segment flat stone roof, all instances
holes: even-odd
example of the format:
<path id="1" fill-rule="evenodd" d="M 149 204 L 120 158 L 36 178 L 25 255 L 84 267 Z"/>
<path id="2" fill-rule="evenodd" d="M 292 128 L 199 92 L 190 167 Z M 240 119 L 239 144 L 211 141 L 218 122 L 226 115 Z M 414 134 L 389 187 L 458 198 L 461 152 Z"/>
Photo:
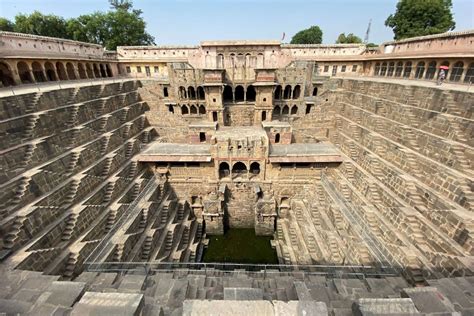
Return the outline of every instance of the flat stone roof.
<path id="1" fill-rule="evenodd" d="M 200 45 L 203 46 L 263 46 L 267 45 L 274 46 L 278 46 L 282 43 L 278 40 L 213 40 L 209 40 L 207 41 L 201 41 Z"/>
<path id="2" fill-rule="evenodd" d="M 192 161 L 211 161 L 211 156 L 210 151 L 211 145 L 205 144 L 192 144 L 170 143 L 160 143 L 153 143 L 139 154 L 138 160 L 146 162 L 159 161 L 191 162 Z"/>
<path id="3" fill-rule="evenodd" d="M 301 143 L 297 144 L 277 145 L 271 145 L 269 157 L 270 162 L 278 162 L 283 163 L 298 162 L 302 163 L 311 162 L 342 162 L 342 156 L 336 147 L 329 143 Z"/>
<path id="4" fill-rule="evenodd" d="M 217 122 L 203 121 L 196 121 L 198 122 L 193 122 L 189 124 L 189 128 L 200 128 L 204 127 L 208 128 L 212 128 L 215 130 L 217 127 Z"/>
<path id="5" fill-rule="evenodd" d="M 262 127 L 244 126 L 240 127 L 220 127 L 216 132 L 215 138 L 219 141 L 224 141 L 229 139 L 238 140 L 248 139 L 249 140 L 259 140 L 263 137 L 265 138 L 267 137 L 266 133 Z"/>
<path id="6" fill-rule="evenodd" d="M 289 122 L 277 121 L 263 121 L 262 124 L 263 127 L 291 127 L 290 123 Z"/>

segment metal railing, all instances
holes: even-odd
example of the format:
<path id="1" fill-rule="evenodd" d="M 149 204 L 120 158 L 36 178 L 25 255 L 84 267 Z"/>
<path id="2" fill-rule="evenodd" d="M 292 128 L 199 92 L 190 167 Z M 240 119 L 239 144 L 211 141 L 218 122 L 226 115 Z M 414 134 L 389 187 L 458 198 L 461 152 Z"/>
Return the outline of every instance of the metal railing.
<path id="1" fill-rule="evenodd" d="M 119 273 L 126 272 L 130 272 L 148 275 L 158 272 L 175 272 L 179 271 L 190 274 L 197 273 L 211 274 L 217 271 L 219 273 L 256 273 L 265 276 L 270 274 L 291 273 L 297 272 L 307 274 L 325 276 L 335 278 L 358 278 L 377 277 L 398 276 L 399 272 L 391 267 L 379 266 L 339 265 L 297 265 L 275 264 L 252 264 L 230 263 L 209 263 L 191 262 L 187 263 L 181 262 L 164 262 L 151 261 L 147 262 L 106 262 L 96 263 L 86 262 L 85 266 L 87 271 L 92 272 L 114 272 Z"/>

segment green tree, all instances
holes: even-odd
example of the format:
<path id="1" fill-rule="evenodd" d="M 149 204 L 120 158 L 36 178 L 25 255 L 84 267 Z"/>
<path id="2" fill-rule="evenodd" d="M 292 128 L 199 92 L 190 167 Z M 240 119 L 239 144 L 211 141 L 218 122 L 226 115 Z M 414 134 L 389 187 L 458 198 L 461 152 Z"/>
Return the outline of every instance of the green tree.
<path id="1" fill-rule="evenodd" d="M 293 36 L 290 43 L 293 44 L 320 44 L 322 43 L 322 39 L 323 33 L 319 26 L 311 26 L 310 28 L 303 30 L 300 31 Z"/>
<path id="2" fill-rule="evenodd" d="M 23 14 L 19 14 L 15 16 L 15 20 L 14 31 L 17 32 L 38 35 L 62 38 L 69 38 L 66 29 L 66 22 L 64 18 L 54 15 L 44 15 L 38 11 L 34 11 L 31 15 Z"/>
<path id="3" fill-rule="evenodd" d="M 341 33 L 338 37 L 336 41 L 336 44 L 343 44 L 348 43 L 346 44 L 355 43 L 362 43 L 362 39 L 352 33 L 349 33 L 346 37 L 345 33 Z"/>
<path id="4" fill-rule="evenodd" d="M 373 43 L 368 43 L 366 46 L 370 48 L 374 47 L 378 47 L 380 45 Z"/>
<path id="5" fill-rule="evenodd" d="M 452 0 L 400 0 L 397 5 L 395 14 L 391 14 L 385 21 L 385 25 L 393 29 L 395 40 L 419 36 L 435 34 L 446 32 L 454 29 L 455 24 L 451 10 L 452 8 Z"/>
<path id="6" fill-rule="evenodd" d="M 9 20 L 5 18 L 0 17 L 0 31 L 10 31 L 10 32 L 14 31 L 14 24 Z"/>

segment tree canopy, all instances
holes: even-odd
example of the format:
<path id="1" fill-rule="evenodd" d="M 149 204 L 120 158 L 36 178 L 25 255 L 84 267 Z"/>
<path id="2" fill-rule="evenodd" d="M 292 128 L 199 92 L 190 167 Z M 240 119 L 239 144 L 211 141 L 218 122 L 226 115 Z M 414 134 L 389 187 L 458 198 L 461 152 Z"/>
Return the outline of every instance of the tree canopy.
<path id="1" fill-rule="evenodd" d="M 451 10 L 452 8 L 452 0 L 400 0 L 397 5 L 395 14 L 391 14 L 385 21 L 385 25 L 393 29 L 395 40 L 419 36 L 435 34 L 446 32 L 454 29 L 455 24 Z"/>
<path id="2" fill-rule="evenodd" d="M 292 38 L 290 43 L 293 44 L 320 44 L 322 43 L 322 39 L 323 33 L 319 26 L 312 26 L 307 29 L 302 30 L 295 34 Z"/>
<path id="3" fill-rule="evenodd" d="M 69 39 L 104 45 L 108 50 L 114 50 L 117 46 L 124 45 L 143 45 L 154 44 L 154 38 L 145 30 L 146 24 L 142 17 L 142 11 L 134 9 L 131 1 L 127 0 L 108 0 L 111 6 L 111 10 L 107 12 L 97 12 L 65 20 L 61 17 L 53 15 L 44 15 L 40 12 L 36 11 L 29 15 L 23 14 L 18 14 L 15 18 L 15 22 L 13 23 L 6 19 L 0 17 L 0 30 L 9 31 Z"/>
<path id="4" fill-rule="evenodd" d="M 346 37 L 345 33 L 341 33 L 338 37 L 336 41 L 336 44 L 343 44 L 348 43 L 346 44 L 355 43 L 362 43 L 362 39 L 352 33 L 349 33 Z"/>

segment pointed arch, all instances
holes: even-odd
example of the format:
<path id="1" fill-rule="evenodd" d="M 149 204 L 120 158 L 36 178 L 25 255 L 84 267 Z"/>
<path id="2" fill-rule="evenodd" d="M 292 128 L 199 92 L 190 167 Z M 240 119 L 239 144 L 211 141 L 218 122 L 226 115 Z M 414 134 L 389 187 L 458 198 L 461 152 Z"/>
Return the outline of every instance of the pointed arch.
<path id="1" fill-rule="evenodd" d="M 298 109 L 297 105 L 293 105 L 291 109 L 291 115 L 296 115 L 298 110 Z"/>
<path id="2" fill-rule="evenodd" d="M 300 85 L 296 85 L 293 90 L 293 99 L 299 99 L 301 91 L 301 89 Z"/>
<path id="3" fill-rule="evenodd" d="M 282 87 L 281 85 L 277 85 L 274 93 L 274 99 L 277 100 L 281 100 L 282 96 Z"/>
<path id="4" fill-rule="evenodd" d="M 290 85 L 286 85 L 284 91 L 283 99 L 290 99 L 291 97 L 291 93 L 292 89 Z"/>
<path id="5" fill-rule="evenodd" d="M 254 102 L 256 99 L 256 93 L 255 89 L 253 85 L 249 85 L 247 88 L 246 95 L 246 100 L 249 102 Z"/>
<path id="6" fill-rule="evenodd" d="M 281 114 L 284 115 L 288 115 L 289 113 L 289 109 L 288 105 L 284 105 L 282 109 L 282 110 Z"/>
<path id="7" fill-rule="evenodd" d="M 33 79 L 30 72 L 30 69 L 27 63 L 23 61 L 21 61 L 17 63 L 17 68 L 18 74 L 22 83 L 33 83 Z"/>
<path id="8" fill-rule="evenodd" d="M 48 81 L 57 81 L 58 79 L 56 75 L 56 71 L 54 65 L 50 62 L 46 62 L 44 66 L 45 68 L 46 77 Z"/>
<path id="9" fill-rule="evenodd" d="M 42 65 L 38 62 L 36 61 L 32 63 L 32 70 L 34 78 L 36 82 L 45 82 L 46 80 L 43 69 Z"/>
<path id="10" fill-rule="evenodd" d="M 227 85 L 224 87 L 223 94 L 223 101 L 233 101 L 233 91 L 231 86 Z"/>
<path id="11" fill-rule="evenodd" d="M 0 82 L 3 87 L 5 87 L 14 86 L 15 84 L 13 77 L 13 73 L 10 67 L 7 63 L 1 62 L 0 63 Z"/>
<path id="12" fill-rule="evenodd" d="M 244 90 L 243 86 L 239 85 L 235 87 L 235 102 L 244 101 Z"/>

